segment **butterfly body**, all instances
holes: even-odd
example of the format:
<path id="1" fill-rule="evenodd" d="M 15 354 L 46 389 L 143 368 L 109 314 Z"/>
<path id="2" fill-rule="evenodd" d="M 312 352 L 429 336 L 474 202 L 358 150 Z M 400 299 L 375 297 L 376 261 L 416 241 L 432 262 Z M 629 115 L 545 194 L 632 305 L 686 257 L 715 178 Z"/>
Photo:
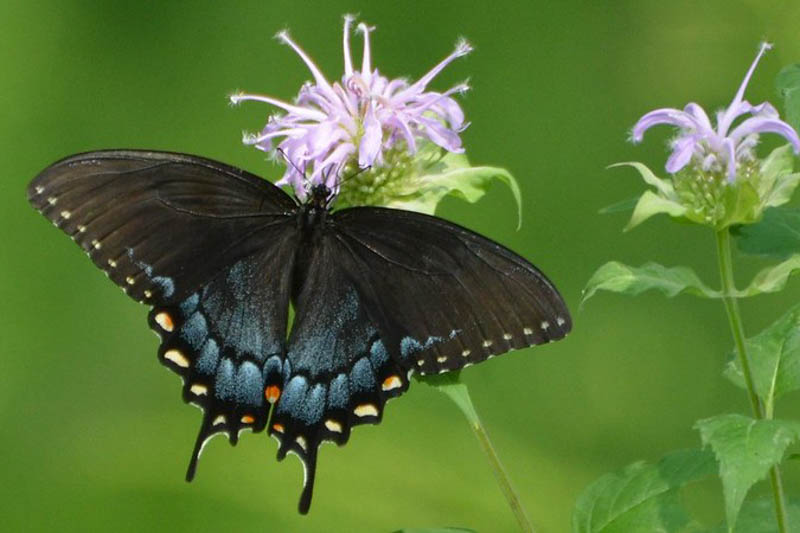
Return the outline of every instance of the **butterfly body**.
<path id="1" fill-rule="evenodd" d="M 235 444 L 242 430 L 267 431 L 279 441 L 278 458 L 293 452 L 300 457 L 306 472 L 299 510 L 304 513 L 309 509 L 314 482 L 318 446 L 326 439 L 344 445 L 356 425 L 380 422 L 386 401 L 407 391 L 411 372 L 426 374 L 456 370 L 505 352 L 562 338 L 572 328 L 568 310 L 554 286 L 529 262 L 493 241 L 439 218 L 389 208 L 365 207 L 331 210 L 332 192 L 322 185 L 312 187 L 305 202 L 296 201 L 267 181 L 233 167 L 199 157 L 162 152 L 111 150 L 76 155 L 49 166 L 27 188 L 31 204 L 72 237 L 101 269 L 131 297 L 152 307 L 148 323 L 160 335 L 159 360 L 183 378 L 183 399 L 202 408 L 204 415 L 186 478 L 193 478 L 202 447 L 214 434 L 223 433 Z M 296 314 L 289 328 L 290 301 Z"/>

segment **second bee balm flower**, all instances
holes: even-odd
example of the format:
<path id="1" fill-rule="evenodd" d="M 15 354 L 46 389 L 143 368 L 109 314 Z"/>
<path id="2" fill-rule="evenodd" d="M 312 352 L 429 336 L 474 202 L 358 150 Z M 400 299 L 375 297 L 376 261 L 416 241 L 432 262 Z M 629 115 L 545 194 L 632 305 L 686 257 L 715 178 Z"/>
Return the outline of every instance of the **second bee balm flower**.
<path id="1" fill-rule="evenodd" d="M 633 128 L 632 141 L 639 142 L 650 127 L 661 124 L 676 126 L 679 134 L 671 141 L 672 151 L 664 167 L 672 176 L 671 180 L 660 179 L 641 163 L 631 163 L 656 190 L 645 192 L 638 202 L 628 228 L 635 226 L 655 214 L 662 213 L 720 229 L 737 224 L 752 223 L 760 219 L 764 209 L 786 203 L 800 180 L 800 175 L 794 173 L 791 152 L 800 153 L 800 138 L 791 126 L 779 118 L 778 112 L 768 101 L 754 106 L 744 99 L 744 93 L 757 64 L 770 45 L 763 43 L 729 106 L 717 113 L 715 126 L 700 105 L 690 102 L 682 110 L 671 108 L 656 109 L 642 116 Z M 785 138 L 789 144 L 777 149 L 764 160 L 758 158 L 755 151 L 761 133 L 776 133 Z M 751 115 L 735 125 L 735 121 L 746 115 Z"/>

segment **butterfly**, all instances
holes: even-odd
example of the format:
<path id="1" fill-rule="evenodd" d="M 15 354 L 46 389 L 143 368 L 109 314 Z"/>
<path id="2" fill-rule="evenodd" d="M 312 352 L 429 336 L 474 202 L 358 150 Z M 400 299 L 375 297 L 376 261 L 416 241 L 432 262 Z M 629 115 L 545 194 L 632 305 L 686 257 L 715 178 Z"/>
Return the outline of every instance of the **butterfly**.
<path id="1" fill-rule="evenodd" d="M 235 445 L 242 430 L 266 431 L 278 440 L 278 460 L 293 452 L 302 460 L 305 475 L 299 503 L 299 513 L 307 513 L 311 504 L 318 447 L 325 440 L 345 445 L 355 425 L 380 423 L 386 401 L 407 391 L 412 373 L 425 375 L 457 370 L 511 350 L 561 339 L 571 330 L 571 319 L 565 303 L 552 283 L 531 263 L 501 245 L 444 219 L 403 210 L 366 206 L 331 210 L 333 192 L 323 185 L 314 185 L 306 201 L 298 201 L 265 179 L 225 164 L 192 155 L 140 150 L 105 150 L 70 156 L 46 168 L 27 187 L 29 203 L 73 239 L 104 272 L 132 298 L 151 307 L 148 324 L 160 336 L 159 361 L 183 378 L 183 400 L 202 408 L 203 418 L 186 476 L 191 481 L 203 447 L 214 434 L 223 433 Z"/>

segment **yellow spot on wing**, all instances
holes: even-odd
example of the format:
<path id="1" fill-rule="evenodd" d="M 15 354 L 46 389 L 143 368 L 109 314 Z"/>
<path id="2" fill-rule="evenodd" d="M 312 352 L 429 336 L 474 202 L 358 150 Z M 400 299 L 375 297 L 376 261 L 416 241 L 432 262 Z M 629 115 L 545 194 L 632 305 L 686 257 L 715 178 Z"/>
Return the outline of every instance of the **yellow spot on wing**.
<path id="1" fill-rule="evenodd" d="M 241 422 L 244 424 L 251 424 L 255 422 L 255 418 L 253 416 L 249 415 L 245 415 L 241 417 Z"/>
<path id="2" fill-rule="evenodd" d="M 279 423 L 276 423 L 272 425 L 273 429 L 273 430 L 279 433 L 284 433 L 285 429 L 283 425 Z"/>
<path id="3" fill-rule="evenodd" d="M 205 385 L 199 384 L 194 384 L 190 386 L 190 391 L 194 394 L 199 396 L 203 395 L 207 395 L 208 391 L 208 389 Z"/>
<path id="4" fill-rule="evenodd" d="M 188 368 L 190 363 L 183 353 L 176 349 L 169 349 L 164 354 L 164 358 L 171 361 L 180 367 L 184 368 Z"/>
<path id="5" fill-rule="evenodd" d="M 359 417 L 372 416 L 378 416 L 378 411 L 376 406 L 372 404 L 359 404 L 354 410 L 354 414 Z"/>
<path id="6" fill-rule="evenodd" d="M 338 433 L 342 433 L 342 426 L 339 422 L 332 419 L 329 419 L 325 421 L 325 425 L 328 430 L 332 432 Z"/>

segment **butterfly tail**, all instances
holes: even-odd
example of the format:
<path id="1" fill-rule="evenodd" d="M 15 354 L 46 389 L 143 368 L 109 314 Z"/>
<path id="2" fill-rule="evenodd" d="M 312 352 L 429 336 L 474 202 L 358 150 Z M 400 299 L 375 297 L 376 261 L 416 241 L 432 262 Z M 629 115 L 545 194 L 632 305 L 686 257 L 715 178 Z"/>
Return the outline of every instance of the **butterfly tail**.
<path id="1" fill-rule="evenodd" d="M 304 483 L 298 506 L 298 510 L 300 514 L 306 515 L 309 511 L 312 499 L 315 477 L 317 453 L 317 447 L 315 446 L 309 450 L 305 457 L 301 457 L 304 469 Z"/>
<path id="2" fill-rule="evenodd" d="M 191 482 L 194 479 L 199 458 L 206 443 L 214 434 L 210 432 L 211 424 L 210 416 L 206 415 L 200 428 L 188 467 L 185 478 L 187 482 Z"/>

